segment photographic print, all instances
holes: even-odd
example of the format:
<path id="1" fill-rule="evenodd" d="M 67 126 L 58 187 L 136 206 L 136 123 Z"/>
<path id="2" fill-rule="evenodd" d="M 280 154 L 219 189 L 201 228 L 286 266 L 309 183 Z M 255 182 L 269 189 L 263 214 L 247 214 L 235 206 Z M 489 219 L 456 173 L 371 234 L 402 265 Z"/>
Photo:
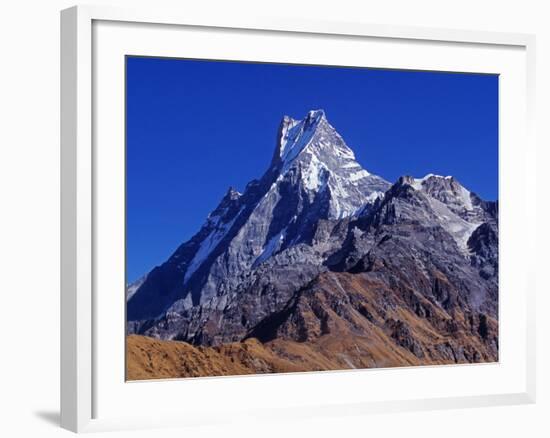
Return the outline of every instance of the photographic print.
<path id="1" fill-rule="evenodd" d="M 498 362 L 498 75 L 400 70 L 337 66 L 303 65 L 127 56 L 126 63 L 126 371 L 127 380 L 160 379 Z"/>

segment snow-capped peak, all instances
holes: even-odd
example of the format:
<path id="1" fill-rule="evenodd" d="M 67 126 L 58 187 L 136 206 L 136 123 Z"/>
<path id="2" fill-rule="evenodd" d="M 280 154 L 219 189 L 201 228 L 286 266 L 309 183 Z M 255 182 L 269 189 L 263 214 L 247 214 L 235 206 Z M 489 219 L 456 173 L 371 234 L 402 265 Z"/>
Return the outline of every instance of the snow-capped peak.
<path id="1" fill-rule="evenodd" d="M 389 187 L 389 183 L 365 170 L 355 159 L 355 154 L 332 125 L 328 121 L 323 109 L 309 111 L 303 119 L 299 120 L 286 116 L 282 120 L 271 169 L 279 180 L 298 177 L 302 187 L 309 195 L 311 201 L 319 192 L 326 192 L 330 203 L 328 217 L 333 218 L 340 218 L 353 215 L 366 204 L 370 203 L 372 192 L 382 192 Z"/>
<path id="2" fill-rule="evenodd" d="M 410 183 L 411 186 L 418 190 L 422 190 L 422 187 L 425 182 L 431 180 L 429 179 L 442 180 L 440 179 L 447 180 L 451 180 L 454 178 L 451 176 L 446 176 L 438 175 L 431 173 L 427 173 L 424 177 L 420 178 L 411 178 Z"/>
<path id="3" fill-rule="evenodd" d="M 301 120 L 296 120 L 289 116 L 285 115 L 282 120 L 279 132 L 276 151 L 273 160 L 283 162 L 286 166 L 295 159 L 304 149 L 308 147 L 316 132 L 322 125 L 327 124 L 326 129 L 329 126 L 325 114 L 323 110 L 313 110 L 308 112 L 307 116 Z"/>
<path id="4" fill-rule="evenodd" d="M 282 175 L 304 157 L 315 155 L 324 163 L 324 158 L 331 157 L 339 160 L 336 166 L 347 168 L 360 167 L 355 161 L 355 155 L 328 121 L 324 109 L 310 110 L 303 119 L 298 120 L 288 116 L 284 116 L 280 125 L 276 148 L 273 159 L 272 166 L 277 168 Z"/>
<path id="5" fill-rule="evenodd" d="M 452 176 L 442 176 L 429 173 L 422 178 L 410 178 L 408 182 L 412 187 L 429 195 L 447 204 L 452 204 L 455 208 L 462 209 L 469 211 L 473 210 L 472 198 L 472 194 L 464 187 Z"/>

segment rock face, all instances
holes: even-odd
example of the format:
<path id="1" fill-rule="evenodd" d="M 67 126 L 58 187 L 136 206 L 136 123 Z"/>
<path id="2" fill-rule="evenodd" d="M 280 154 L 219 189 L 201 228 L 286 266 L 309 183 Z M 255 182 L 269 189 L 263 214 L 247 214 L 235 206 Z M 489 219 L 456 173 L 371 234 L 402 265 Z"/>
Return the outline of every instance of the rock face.
<path id="1" fill-rule="evenodd" d="M 323 110 L 311 111 L 302 121 L 286 117 L 282 120 L 271 165 L 261 178 L 250 182 L 242 194 L 230 188 L 196 235 L 182 246 L 165 262 L 127 289 L 128 333 L 216 348 L 227 343 L 259 341 L 276 357 L 284 357 L 291 342 L 318 346 L 337 335 L 339 339 L 353 338 L 358 351 L 334 352 L 340 359 L 325 357 L 307 366 L 322 369 L 374 366 L 409 364 L 493 361 L 498 359 L 498 204 L 484 201 L 461 185 L 455 178 L 429 175 L 421 179 L 403 176 L 393 185 L 359 166 L 353 152 L 327 120 Z"/>

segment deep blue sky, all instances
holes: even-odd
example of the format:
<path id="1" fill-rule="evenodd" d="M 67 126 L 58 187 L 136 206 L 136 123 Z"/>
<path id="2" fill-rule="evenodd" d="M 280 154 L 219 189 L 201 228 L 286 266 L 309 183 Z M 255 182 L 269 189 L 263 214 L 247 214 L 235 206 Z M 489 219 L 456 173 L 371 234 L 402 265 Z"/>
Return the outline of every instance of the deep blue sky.
<path id="1" fill-rule="evenodd" d="M 324 109 L 328 119 L 355 152 L 358 160 L 366 169 L 392 182 L 404 174 L 420 177 L 428 173 L 453 175 L 465 186 L 486 199 L 497 199 L 498 190 L 498 76 L 485 75 L 266 64 L 239 63 L 127 57 L 127 281 L 133 281 L 167 259 L 174 250 L 197 231 L 231 184 L 241 191 L 249 180 L 261 176 L 268 166 L 274 150 L 277 128 L 284 114 L 300 119 L 311 109 Z"/>

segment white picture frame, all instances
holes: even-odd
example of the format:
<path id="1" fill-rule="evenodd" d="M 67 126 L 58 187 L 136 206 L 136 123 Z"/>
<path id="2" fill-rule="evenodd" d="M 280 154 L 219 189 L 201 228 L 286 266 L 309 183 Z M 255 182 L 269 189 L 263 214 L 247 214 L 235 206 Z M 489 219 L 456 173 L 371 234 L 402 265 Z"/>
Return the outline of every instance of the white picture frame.
<path id="1" fill-rule="evenodd" d="M 534 273 L 528 261 L 518 265 L 519 276 L 518 321 L 516 334 L 518 350 L 513 376 L 514 385 L 484 392 L 438 392 L 436 396 L 418 396 L 395 389 L 390 398 L 346 398 L 345 392 L 334 392 L 334 400 L 313 394 L 296 405 L 253 406 L 237 401 L 233 410 L 227 412 L 215 407 L 209 411 L 199 403 L 192 415 L 183 407 L 168 412 L 161 406 L 146 416 L 103 408 L 107 393 L 113 404 L 124 404 L 118 389 L 110 392 L 105 374 L 105 355 L 98 354 L 106 343 L 103 334 L 105 327 L 118 329 L 119 324 L 98 317 L 98 312 L 109 300 L 97 300 L 98 286 L 101 282 L 101 244 L 98 250 L 98 203 L 103 202 L 96 178 L 105 180 L 104 163 L 120 164 L 115 157 L 111 160 L 103 154 L 99 159 L 94 151 L 98 139 L 104 138 L 94 124 L 101 120 L 101 100 L 97 94 L 98 76 L 104 72 L 94 64 L 105 45 L 105 38 L 112 38 L 113 56 L 118 56 L 127 49 L 115 40 L 118 31 L 100 33 L 94 27 L 99 23 L 148 26 L 153 33 L 181 27 L 198 30 L 203 34 L 238 29 L 239 37 L 251 41 L 263 32 L 297 38 L 313 36 L 342 38 L 340 44 L 346 44 L 347 38 L 357 41 L 387 41 L 392 44 L 454 45 L 473 50 L 477 47 L 516 54 L 507 61 L 525 83 L 509 85 L 518 89 L 516 96 L 503 99 L 502 118 L 513 101 L 521 103 L 513 114 L 523 116 L 505 119 L 509 128 L 519 127 L 509 137 L 521 142 L 521 147 L 511 148 L 501 163 L 501 176 L 520 158 L 519 187 L 509 187 L 507 180 L 501 179 L 509 199 L 516 197 L 528 199 L 535 196 L 535 148 L 533 124 L 535 38 L 531 35 L 454 30 L 308 20 L 288 17 L 248 17 L 237 11 L 230 16 L 199 16 L 191 10 L 168 11 L 123 9 L 100 6 L 76 6 L 61 12 L 61 426 L 75 432 L 201 424 L 211 421 L 214 413 L 218 423 L 236 415 L 272 418 L 297 418 L 318 415 L 362 414 L 368 412 L 395 412 L 408 410 L 532 403 L 535 399 L 535 334 Z M 318 387 L 320 380 L 309 373 L 289 376 L 224 377 L 187 385 L 186 390 L 212 391 L 216 384 L 232 391 L 242 386 L 244 392 L 263 385 L 304 385 L 304 389 Z M 505 204 L 501 211 L 505 222 L 503 236 L 519 218 L 529 225 L 522 231 L 525 242 L 502 246 L 513 262 L 512 249 L 531 249 L 535 243 L 535 217 L 532 211 L 515 212 Z M 182 382 L 130 383 L 120 381 L 118 369 L 117 384 L 132 386 L 130 398 L 154 388 L 155 395 L 179 390 Z M 353 387 L 367 374 L 342 372 L 325 374 L 321 379 L 330 383 L 328 388 Z M 459 381 L 467 367 L 448 368 L 443 374 L 437 368 L 423 367 L 415 372 L 415 378 L 437 374 L 446 379 L 453 373 Z M 479 365 L 474 372 L 496 375 L 499 370 Z M 480 60 L 480 71 L 484 71 L 492 60 Z M 114 120 L 120 121 L 119 107 L 114 105 Z M 463 71 L 459 59 L 453 62 L 457 71 Z M 392 378 L 399 382 L 399 371 L 392 370 Z M 370 380 L 383 375 L 370 372 Z M 507 362 L 502 362 L 495 367 L 506 368 Z M 509 138 L 507 131 L 503 133 L 505 143 Z M 499 385 L 499 379 L 494 379 L 494 389 Z M 120 347 L 119 343 L 111 346 L 113 351 Z M 145 50 L 156 51 L 154 44 Z M 133 28 L 135 37 L 141 30 Z M 125 356 L 122 349 L 118 361 Z"/>

